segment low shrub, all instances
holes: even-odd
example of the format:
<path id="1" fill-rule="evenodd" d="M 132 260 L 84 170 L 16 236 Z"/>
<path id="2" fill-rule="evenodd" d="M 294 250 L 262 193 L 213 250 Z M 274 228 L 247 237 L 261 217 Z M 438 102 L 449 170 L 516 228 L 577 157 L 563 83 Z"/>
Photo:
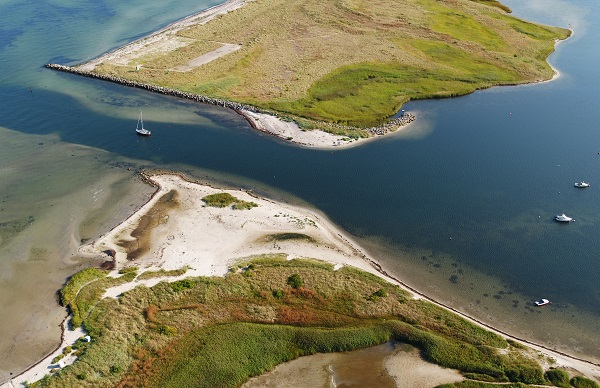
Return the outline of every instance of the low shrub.
<path id="1" fill-rule="evenodd" d="M 559 369 L 551 369 L 546 371 L 544 375 L 545 379 L 549 382 L 555 386 L 560 387 L 567 388 L 571 387 L 569 382 L 570 380 L 568 373 L 566 371 Z"/>
<path id="2" fill-rule="evenodd" d="M 576 388 L 600 388 L 600 385 L 592 380 L 581 376 L 576 376 L 571 379 L 571 385 Z"/>
<path id="3" fill-rule="evenodd" d="M 287 282 L 288 285 L 295 289 L 298 289 L 304 285 L 304 283 L 300 276 L 297 274 L 292 274 L 292 275 L 288 277 Z"/>
<path id="4" fill-rule="evenodd" d="M 173 291 L 178 292 L 186 289 L 190 289 L 194 287 L 196 284 L 193 280 L 189 279 L 185 279 L 170 283 L 170 287 L 171 287 Z"/>

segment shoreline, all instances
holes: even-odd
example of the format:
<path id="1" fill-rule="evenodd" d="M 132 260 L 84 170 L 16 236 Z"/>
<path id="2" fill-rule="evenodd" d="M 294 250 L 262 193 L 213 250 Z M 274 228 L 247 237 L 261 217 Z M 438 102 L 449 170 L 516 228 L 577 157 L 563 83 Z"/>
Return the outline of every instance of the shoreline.
<path id="1" fill-rule="evenodd" d="M 114 297 L 130 289 L 143 284 L 150 287 L 161 281 L 173 281 L 194 276 L 222 276 L 227 273 L 229 266 L 242 259 L 258 254 L 284 252 L 288 253 L 288 259 L 298 257 L 313 257 L 339 266 L 350 265 L 365 270 L 407 290 L 417 299 L 424 299 L 507 339 L 513 340 L 556 360 L 554 366 L 577 371 L 600 382 L 600 364 L 567 354 L 496 329 L 491 325 L 435 300 L 405 284 L 396 276 L 387 272 L 379 263 L 333 223 L 309 209 L 285 204 L 257 196 L 249 192 L 232 189 L 221 189 L 189 180 L 182 174 L 171 172 L 160 172 L 149 174 L 141 173 L 145 182 L 154 186 L 156 190 L 144 205 L 134 212 L 118 225 L 92 242 L 82 246 L 79 251 L 83 254 L 106 259 L 105 249 L 114 249 L 117 266 L 108 276 L 116 276 L 119 269 L 132 264 L 146 270 L 192 268 L 179 277 L 155 278 L 142 281 L 137 280 L 107 290 L 104 297 Z M 162 196 L 173 190 L 182 195 L 183 209 L 177 209 L 166 217 L 170 227 L 160 230 L 160 225 L 154 230 L 149 250 L 136 261 L 127 261 L 127 254 L 118 243 L 128 236 L 136 227 L 141 217 L 149 213 Z M 46 357 L 11 379 L 0 387 L 11 388 L 20 383 L 43 377 L 50 369 L 45 365 L 65 346 L 70 345 L 85 333 L 65 330 L 70 314 L 62 324 L 63 332 L 61 344 Z M 224 210 L 203 205 L 199 200 L 203 194 L 227 192 L 241 199 L 258 202 L 259 207 L 249 210 Z M 275 230 L 283 233 L 298 230 L 314 238 L 318 243 L 316 249 L 313 243 L 302 244 L 281 242 L 260 244 L 257 237 L 273 231 L 264 225 L 268 219 L 273 222 Z M 200 244 L 194 241 L 186 242 L 185 232 L 205 237 Z M 224 252 L 220 242 L 225 239 L 230 242 L 229 250 Z M 226 229 L 216 231 L 219 226 Z M 231 233 L 223 236 L 224 231 Z"/>
<path id="2" fill-rule="evenodd" d="M 230 109 L 243 117 L 253 129 L 269 134 L 287 142 L 306 147 L 327 150 L 334 148 L 346 148 L 390 134 L 396 133 L 416 120 L 415 115 L 409 112 L 405 112 L 400 116 L 381 125 L 368 128 L 358 128 L 344 127 L 344 129 L 356 129 L 366 131 L 372 135 L 370 137 L 353 139 L 343 135 L 337 135 L 317 129 L 309 130 L 302 129 L 294 122 L 282 120 L 277 113 L 249 105 L 159 86 L 142 83 L 108 75 L 99 74 L 88 70 L 84 70 L 81 66 L 70 66 L 49 63 L 44 66 L 49 69 L 110 82 L 124 86 L 137 88 L 157 93 Z"/>
<path id="3" fill-rule="evenodd" d="M 386 135 L 396 133 L 417 119 L 413 113 L 401 111 L 402 115 L 377 126 L 366 128 L 353 127 L 315 121 L 316 129 L 308 130 L 300 128 L 298 124 L 284 117 L 277 112 L 255 107 L 248 104 L 234 102 L 134 81 L 93 72 L 97 65 L 108 61 L 120 66 L 129 66 L 129 61 L 154 52 L 166 53 L 181 47 L 182 43 L 173 39 L 179 31 L 188 27 L 207 23 L 215 18 L 245 6 L 251 0 L 227 0 L 222 3 L 178 20 L 147 35 L 85 62 L 72 66 L 66 66 L 58 64 L 45 64 L 47 68 L 112 82 L 126 86 L 139 88 L 154 92 L 232 109 L 246 119 L 252 128 L 298 146 L 325 150 L 353 147 Z M 367 132 L 370 136 L 353 138 L 343 135 L 337 135 L 317 128 L 331 125 L 343 131 L 357 130 Z M 561 77 L 561 72 L 546 61 L 555 74 L 550 78 L 533 80 L 529 82 L 506 85 L 493 85 L 486 88 L 497 86 L 524 86 L 553 81 Z M 574 34 L 570 28 L 571 33 L 563 40 L 555 40 L 553 53 L 559 44 Z M 219 57 L 217 54 L 208 60 L 211 61 Z M 189 64 L 191 68 L 196 67 L 192 65 L 193 59 Z M 196 59 L 200 59 L 208 53 Z"/>
<path id="4" fill-rule="evenodd" d="M 210 97 L 128 80 L 92 72 L 98 64 L 126 56 L 136 51 L 143 51 L 144 47 L 168 39 L 168 35 L 174 35 L 180 30 L 193 25 L 204 24 L 217 17 L 242 7 L 247 4 L 249 0 L 227 0 L 223 3 L 209 8 L 178 20 L 148 35 L 133 41 L 123 46 L 116 48 L 86 62 L 73 66 L 67 66 L 59 64 L 45 64 L 46 68 L 97 79 L 168 95 L 232 109 L 246 119 L 252 128 L 298 146 L 326 150 L 353 147 L 389 134 L 393 134 L 404 128 L 416 119 L 415 115 L 409 112 L 404 112 L 402 116 L 390 120 L 380 125 L 368 128 L 343 127 L 342 129 L 364 130 L 371 135 L 367 138 L 360 137 L 354 139 L 344 135 L 336 135 L 319 129 L 303 130 L 296 123 L 281 119 L 278 113 L 245 104 Z"/>

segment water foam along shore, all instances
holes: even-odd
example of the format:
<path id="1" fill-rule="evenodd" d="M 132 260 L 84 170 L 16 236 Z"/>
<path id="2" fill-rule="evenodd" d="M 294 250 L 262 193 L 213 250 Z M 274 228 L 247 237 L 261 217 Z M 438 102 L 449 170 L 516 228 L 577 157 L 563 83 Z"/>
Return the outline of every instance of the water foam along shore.
<path id="1" fill-rule="evenodd" d="M 77 66 L 66 66 L 58 64 L 46 64 L 48 68 L 117 83 L 127 86 L 141 88 L 155 92 L 224 107 L 232 109 L 243 116 L 251 125 L 255 129 L 301 146 L 313 148 L 326 149 L 351 147 L 396 131 L 415 121 L 414 113 L 406 112 L 382 125 L 364 129 L 372 137 L 366 138 L 351 139 L 346 136 L 336 135 L 318 129 L 310 130 L 302 130 L 296 123 L 280 119 L 276 112 L 261 109 L 252 106 L 190 93 L 127 80 L 117 77 L 99 74 L 94 72 L 96 66 L 105 62 L 126 67 L 132 60 L 155 53 L 166 53 L 189 44 L 185 40 L 177 36 L 177 32 L 194 25 L 202 25 L 219 16 L 235 10 L 247 4 L 249 0 L 229 0 L 221 4 L 179 20 L 153 33 Z M 231 51 L 226 50 L 218 54 L 211 55 L 209 59 L 204 58 L 208 54 L 198 57 L 204 59 L 198 62 L 191 60 L 186 69 L 197 67 Z"/>
<path id="2" fill-rule="evenodd" d="M 416 298 L 424 298 L 436 303 L 414 289 L 406 287 L 401 281 L 385 272 L 379 264 L 338 228 L 323 217 L 310 210 L 257 197 L 248 192 L 237 190 L 224 190 L 191 182 L 176 174 L 145 175 L 148 182 L 157 186 L 157 191 L 145 205 L 119 225 L 95 241 L 81 247 L 81 253 L 105 260 L 109 258 L 104 252 L 113 252 L 116 267 L 109 276 L 119 276 L 118 270 L 126 266 L 137 266 L 142 271 L 163 269 L 168 270 L 190 267 L 185 274 L 178 277 L 138 280 L 108 289 L 103 297 L 115 297 L 139 285 L 153 286 L 161 281 L 173 281 L 192 276 L 222 276 L 240 259 L 262 254 L 283 253 L 289 258 L 316 258 L 333 263 L 338 267 L 350 265 L 380 276 L 386 280 L 409 289 Z M 503 336 L 523 343 L 557 362 L 551 366 L 575 370 L 600 382 L 600 365 L 564 354 L 496 330 L 492 327 L 454 310 L 450 310 Z M 71 344 L 84 333 L 65 330 L 61 346 L 52 354 L 33 367 L 5 384 L 1 388 L 17 387 L 24 381 L 37 381 L 51 370 L 51 361 L 66 346 Z M 257 207 L 245 210 L 236 210 L 230 207 L 220 208 L 206 206 L 202 197 L 217 193 L 228 193 L 240 200 L 257 203 Z M 130 262 L 125 244 L 136 240 L 145 241 L 142 252 L 135 261 Z M 131 233 L 137 229 L 143 217 L 154 211 L 154 220 L 142 235 L 138 232 L 135 239 Z M 298 236 L 304 235 L 311 238 L 273 239 L 267 236 L 292 233 Z M 165 202 L 165 198 L 175 202 L 167 211 L 156 205 Z M 75 357 L 65 358 L 66 363 L 73 362 Z"/>

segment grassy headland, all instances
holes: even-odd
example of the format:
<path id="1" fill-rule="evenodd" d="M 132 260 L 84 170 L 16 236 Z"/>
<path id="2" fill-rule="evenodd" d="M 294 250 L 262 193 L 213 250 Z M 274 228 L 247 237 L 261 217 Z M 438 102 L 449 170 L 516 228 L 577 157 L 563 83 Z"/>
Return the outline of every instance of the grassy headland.
<path id="1" fill-rule="evenodd" d="M 554 73 L 545 60 L 554 48 L 555 41 L 569 36 L 568 30 L 531 23 L 508 15 L 508 9 L 494 0 L 470 0 L 444 1 L 432 0 L 382 1 L 350 0 L 335 1 L 325 0 L 257 0 L 206 23 L 178 31 L 178 43 L 187 42 L 184 46 L 166 53 L 152 53 L 132 59 L 127 65 L 104 62 L 93 71 L 136 81 L 254 105 L 287 115 L 308 127 L 315 121 L 362 127 L 378 125 L 397 112 L 410 99 L 438 98 L 462 95 L 490 86 L 516 84 L 550 79 Z M 174 70 L 215 49 L 222 43 L 240 44 L 240 49 L 185 72 Z"/>
<path id="2" fill-rule="evenodd" d="M 76 276 L 65 287 L 65 294 L 74 295 L 70 305 L 85 305 L 87 314 L 82 314 L 84 328 L 93 338 L 92 342 L 78 345 L 79 359 L 74 363 L 33 385 L 48 387 L 80 386 L 107 387 L 115 386 L 158 387 L 200 386 L 238 386 L 252 376 L 264 373 L 280 363 L 305 355 L 358 349 L 395 340 L 418 346 L 427 360 L 443 366 L 460 370 L 466 378 L 476 381 L 545 384 L 544 372 L 536 360 L 536 355 L 521 345 L 515 346 L 494 334 L 426 301 L 413 299 L 408 293 L 376 276 L 350 267 L 334 270 L 332 265 L 316 260 L 285 260 L 284 255 L 259 257 L 236 266 L 224 277 L 199 277 L 160 283 L 151 288 L 139 286 L 116 299 L 101 299 L 98 290 L 108 286 L 106 276 L 82 284 Z M 133 272 L 129 272 L 111 282 L 131 281 Z"/>

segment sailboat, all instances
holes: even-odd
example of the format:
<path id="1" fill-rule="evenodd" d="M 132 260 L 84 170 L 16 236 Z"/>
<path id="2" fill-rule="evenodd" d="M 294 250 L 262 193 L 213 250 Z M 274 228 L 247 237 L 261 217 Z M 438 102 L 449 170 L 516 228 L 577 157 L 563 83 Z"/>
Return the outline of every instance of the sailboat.
<path id="1" fill-rule="evenodd" d="M 143 123 L 142 113 L 140 110 L 140 116 L 139 114 L 138 122 L 136 126 L 136 132 L 138 135 L 145 136 L 150 136 L 152 132 L 144 128 Z"/>

